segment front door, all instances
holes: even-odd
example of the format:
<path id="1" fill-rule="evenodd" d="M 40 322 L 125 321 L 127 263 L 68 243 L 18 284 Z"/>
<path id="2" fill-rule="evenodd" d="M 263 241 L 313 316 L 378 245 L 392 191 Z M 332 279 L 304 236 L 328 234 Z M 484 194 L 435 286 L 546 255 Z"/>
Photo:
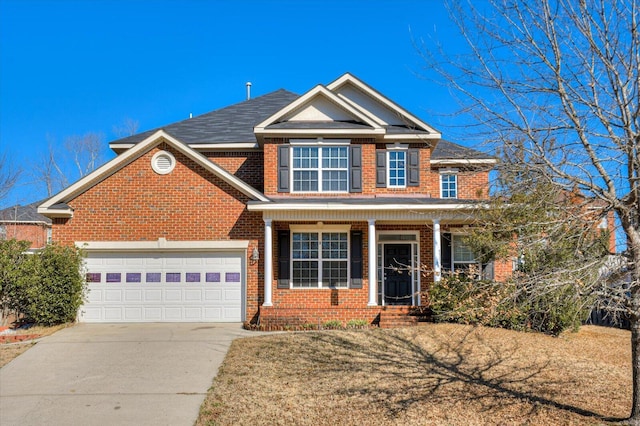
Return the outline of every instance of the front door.
<path id="1" fill-rule="evenodd" d="M 412 305 L 413 298 L 411 269 L 412 265 L 411 250 L 411 244 L 384 244 L 384 305 Z"/>

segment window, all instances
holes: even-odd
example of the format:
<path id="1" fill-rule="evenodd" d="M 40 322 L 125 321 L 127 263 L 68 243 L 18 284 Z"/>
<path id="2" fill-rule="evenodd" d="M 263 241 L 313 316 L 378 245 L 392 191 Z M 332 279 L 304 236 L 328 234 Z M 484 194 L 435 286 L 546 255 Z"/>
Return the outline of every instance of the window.
<path id="1" fill-rule="evenodd" d="M 348 238 L 346 232 L 293 232 L 292 237 L 292 278 L 294 288 L 343 287 L 348 287 Z"/>
<path id="2" fill-rule="evenodd" d="M 440 175 L 441 181 L 441 198 L 457 198 L 457 174 L 445 173 Z"/>
<path id="3" fill-rule="evenodd" d="M 307 147 L 299 146 L 294 146 L 292 152 L 293 192 L 348 192 L 348 146 L 315 147 L 311 146 Z"/>
<path id="4" fill-rule="evenodd" d="M 387 168 L 388 172 L 388 187 L 406 187 L 406 151 L 402 150 L 390 150 L 388 153 L 388 164 Z"/>
<path id="5" fill-rule="evenodd" d="M 452 247 L 453 271 L 459 271 L 468 269 L 470 265 L 477 264 L 476 257 L 471 249 L 464 241 L 464 235 L 458 235 L 454 234 L 452 237 Z"/>

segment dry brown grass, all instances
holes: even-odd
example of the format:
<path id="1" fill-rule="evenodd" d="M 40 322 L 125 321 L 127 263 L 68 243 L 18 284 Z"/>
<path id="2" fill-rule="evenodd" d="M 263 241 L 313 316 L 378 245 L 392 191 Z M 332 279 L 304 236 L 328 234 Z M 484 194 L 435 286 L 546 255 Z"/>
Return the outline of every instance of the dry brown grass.
<path id="1" fill-rule="evenodd" d="M 23 353 L 34 345 L 34 340 L 22 343 L 16 343 L 0 344 L 0 368 L 7 364 L 15 358 Z M 36 335 L 42 337 L 50 335 L 71 325 L 69 324 L 61 324 L 63 325 L 51 326 L 52 327 L 38 326 L 32 327 L 28 329 L 18 329 L 16 334 L 25 335 Z"/>
<path id="2" fill-rule="evenodd" d="M 197 425 L 253 425 L 257 424 L 308 425 L 517 425 L 570 425 L 603 424 L 624 418 L 629 414 L 631 401 L 630 335 L 628 331 L 590 326 L 583 327 L 580 332 L 555 338 L 540 334 L 449 324 L 430 324 L 425 326 L 392 330 L 341 331 L 277 334 L 234 341 L 201 409 Z"/>

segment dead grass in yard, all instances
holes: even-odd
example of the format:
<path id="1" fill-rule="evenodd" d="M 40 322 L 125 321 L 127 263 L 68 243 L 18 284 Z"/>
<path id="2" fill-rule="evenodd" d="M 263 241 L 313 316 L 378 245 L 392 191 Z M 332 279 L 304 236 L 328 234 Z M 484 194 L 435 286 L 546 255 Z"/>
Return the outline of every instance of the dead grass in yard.
<path id="1" fill-rule="evenodd" d="M 21 343 L 8 343 L 0 344 L 0 368 L 7 364 L 15 358 L 23 353 L 37 343 L 32 340 Z M 21 335 L 38 336 L 38 338 L 50 335 L 62 329 L 70 326 L 70 324 L 64 324 L 50 327 L 40 326 L 36 326 L 25 329 L 16 329 L 16 335 Z"/>
<path id="2" fill-rule="evenodd" d="M 430 324 L 424 326 L 393 330 L 339 331 L 281 334 L 235 340 L 203 405 L 197 425 L 346 425 L 566 425 L 605 424 L 628 416 L 631 404 L 630 332 L 602 327 L 584 326 L 580 332 L 555 338 L 540 334 L 449 324 Z"/>

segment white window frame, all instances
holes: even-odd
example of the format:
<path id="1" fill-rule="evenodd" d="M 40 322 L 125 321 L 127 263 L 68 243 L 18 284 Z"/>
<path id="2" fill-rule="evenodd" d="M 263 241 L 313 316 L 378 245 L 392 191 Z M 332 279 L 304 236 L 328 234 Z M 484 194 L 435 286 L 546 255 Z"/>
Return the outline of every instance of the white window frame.
<path id="1" fill-rule="evenodd" d="M 395 144 L 386 146 L 386 176 L 387 188 L 397 188 L 402 189 L 407 187 L 408 173 L 408 169 L 407 165 L 408 161 L 408 150 L 409 146 L 407 144 L 403 144 L 395 143 Z M 404 184 L 400 185 L 397 184 L 393 185 L 391 183 L 391 153 L 397 153 L 401 151 L 404 155 Z"/>
<path id="2" fill-rule="evenodd" d="M 448 169 L 440 171 L 440 198 L 447 199 L 458 199 L 459 194 L 458 169 Z M 443 185 L 444 185 L 443 176 L 453 176 L 455 179 L 455 197 L 447 196 L 445 198 L 445 191 Z"/>
<path id="3" fill-rule="evenodd" d="M 350 183 L 349 179 L 350 173 L 350 140 L 343 140 L 339 139 L 329 140 L 324 140 L 320 138 L 312 140 L 290 140 L 290 163 L 291 167 L 290 180 L 291 193 L 336 193 L 343 194 L 349 192 Z M 323 148 L 330 148 L 333 147 L 344 147 L 346 151 L 346 168 L 322 168 Z M 315 148 L 318 152 L 318 168 L 303 169 L 294 167 L 294 152 L 296 148 Z M 315 191 L 300 191 L 295 189 L 295 171 L 316 171 L 318 175 L 318 189 Z M 344 171 L 346 175 L 346 190 L 323 190 L 323 171 Z"/>
<path id="4" fill-rule="evenodd" d="M 335 289 L 350 289 L 350 274 L 351 261 L 350 256 L 351 252 L 350 225 L 321 225 L 317 226 L 301 225 L 290 225 L 290 274 L 290 288 L 297 290 L 315 290 L 322 289 L 326 290 Z M 318 262 L 318 280 L 316 286 L 296 286 L 294 276 L 294 264 L 296 261 L 293 256 L 294 240 L 293 236 L 298 233 L 314 233 L 318 235 L 318 259 L 304 259 Z M 346 234 L 347 242 L 347 255 L 345 259 L 322 259 L 322 234 L 326 233 L 342 233 Z M 347 273 L 344 285 L 336 286 L 323 286 L 323 261 L 346 261 Z"/>

